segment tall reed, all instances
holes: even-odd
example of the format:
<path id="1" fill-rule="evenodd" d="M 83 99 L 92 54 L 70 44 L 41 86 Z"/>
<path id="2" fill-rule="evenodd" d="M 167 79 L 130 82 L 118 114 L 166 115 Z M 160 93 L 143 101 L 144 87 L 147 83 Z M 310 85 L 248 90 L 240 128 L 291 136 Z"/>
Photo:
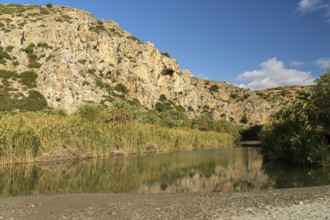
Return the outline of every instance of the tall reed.
<path id="1" fill-rule="evenodd" d="M 167 128 L 157 125 L 141 124 L 136 122 L 122 123 L 105 123 L 101 120 L 92 121 L 87 121 L 76 115 L 70 115 L 66 116 L 34 112 L 12 114 L 3 112 L 0 116 L 0 164 L 71 159 L 75 158 L 98 157 L 105 157 L 116 151 L 121 151 L 130 154 L 138 154 L 152 152 L 167 152 L 197 149 L 207 147 L 228 147 L 233 146 L 235 138 L 227 133 L 207 132 L 186 128 Z"/>

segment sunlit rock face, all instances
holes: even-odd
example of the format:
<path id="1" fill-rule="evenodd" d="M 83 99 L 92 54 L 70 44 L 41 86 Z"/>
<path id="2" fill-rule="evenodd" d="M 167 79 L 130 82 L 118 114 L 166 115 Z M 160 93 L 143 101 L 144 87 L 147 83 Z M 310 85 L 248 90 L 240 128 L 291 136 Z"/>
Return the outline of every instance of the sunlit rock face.
<path id="1" fill-rule="evenodd" d="M 196 78 L 187 70 L 181 70 L 177 62 L 166 53 L 162 53 L 150 42 L 143 43 L 128 32 L 121 29 L 115 21 L 99 21 L 89 12 L 72 8 L 59 6 L 43 7 L 28 5 L 23 6 L 15 5 L 2 5 L 0 19 L 0 46 L 8 55 L 0 64 L 0 70 L 8 70 L 20 72 L 33 70 L 38 75 L 36 89 L 46 98 L 48 105 L 53 108 L 58 107 L 64 108 L 70 113 L 74 112 L 78 106 L 84 103 L 102 103 L 110 106 L 112 101 L 117 99 L 138 100 L 140 104 L 148 109 L 153 109 L 162 96 L 175 105 L 183 107 L 191 118 L 206 113 L 211 113 L 215 119 L 223 119 L 238 124 L 261 124 L 267 121 L 271 112 L 294 100 L 296 93 L 300 88 L 286 89 L 287 93 L 282 93 L 283 89 L 258 92 L 236 87 L 225 82 L 210 81 Z M 7 83 L 18 92 L 26 95 L 29 88 L 11 79 Z M 0 85 L 5 85 L 0 79 Z M 241 121 L 245 117 L 247 121 Z"/>

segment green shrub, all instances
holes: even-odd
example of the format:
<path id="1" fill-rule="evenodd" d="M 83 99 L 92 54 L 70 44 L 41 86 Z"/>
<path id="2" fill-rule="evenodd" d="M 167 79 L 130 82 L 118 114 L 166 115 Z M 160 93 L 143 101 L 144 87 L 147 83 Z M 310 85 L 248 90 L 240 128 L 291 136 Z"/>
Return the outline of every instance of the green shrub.
<path id="1" fill-rule="evenodd" d="M 113 88 L 119 92 L 121 92 L 125 94 L 129 93 L 128 92 L 128 90 L 126 86 L 121 83 L 118 84 Z"/>
<path id="2" fill-rule="evenodd" d="M 30 53 L 29 55 L 28 53 L 29 63 L 35 63 L 36 62 L 38 58 L 37 55 L 36 55 L 32 53 Z"/>
<path id="3" fill-rule="evenodd" d="M 89 122 L 95 121 L 99 121 L 103 119 L 103 114 L 105 110 L 101 105 L 91 104 L 84 104 L 80 106 L 79 106 L 76 111 L 75 114 L 82 118 L 84 120 L 91 121 Z"/>
<path id="4" fill-rule="evenodd" d="M 163 94 L 161 94 L 159 100 L 161 102 L 166 102 L 167 100 L 166 96 Z"/>
<path id="5" fill-rule="evenodd" d="M 217 85 L 212 85 L 209 89 L 210 92 L 218 92 L 219 86 Z"/>
<path id="6" fill-rule="evenodd" d="M 175 105 L 175 107 L 176 111 L 181 112 L 186 112 L 185 108 L 183 106 L 179 105 Z"/>
<path id="7" fill-rule="evenodd" d="M 84 80 L 82 84 L 84 86 L 89 86 L 90 84 L 88 81 Z"/>
<path id="8" fill-rule="evenodd" d="M 82 64 L 85 64 L 86 62 L 86 60 L 84 59 L 79 59 L 78 62 Z"/>
<path id="9" fill-rule="evenodd" d="M 53 55 L 49 55 L 46 59 L 46 62 L 50 61 L 54 56 Z"/>
<path id="10" fill-rule="evenodd" d="M 208 106 L 210 105 L 204 105 L 202 108 L 202 112 L 203 114 L 210 113 L 211 113 L 212 109 Z"/>
<path id="11" fill-rule="evenodd" d="M 143 43 L 142 41 L 134 36 L 129 36 L 128 38 L 133 40 L 140 44 Z"/>
<path id="12" fill-rule="evenodd" d="M 40 8 L 40 13 L 44 15 L 49 14 L 50 14 L 49 10 L 48 10 L 44 8 Z"/>
<path id="13" fill-rule="evenodd" d="M 99 25 L 95 26 L 91 26 L 89 27 L 89 31 L 91 31 L 99 34 L 100 33 L 104 31 L 105 33 L 107 31 L 105 27 L 102 25 Z"/>
<path id="14" fill-rule="evenodd" d="M 100 88 L 102 89 L 105 88 L 105 83 L 103 83 L 102 79 L 98 78 L 96 78 L 95 81 L 96 85 Z"/>
<path id="15" fill-rule="evenodd" d="M 53 19 L 57 22 L 62 23 L 63 21 L 63 19 L 61 18 L 55 18 L 57 19 Z"/>
<path id="16" fill-rule="evenodd" d="M 40 68 L 42 64 L 38 63 L 29 63 L 28 66 L 28 68 Z"/>
<path id="17" fill-rule="evenodd" d="M 39 111 L 43 110 L 47 108 L 47 102 L 44 96 L 39 92 L 34 90 L 30 90 L 29 93 L 28 97 L 22 100 L 17 106 L 21 111 Z"/>
<path id="18" fill-rule="evenodd" d="M 10 95 L 6 89 L 1 87 L 0 88 L 0 101 L 1 99 L 0 106 L 0 111 L 10 111 L 14 109 L 12 101 Z"/>
<path id="19" fill-rule="evenodd" d="M 45 98 L 38 92 L 33 90 L 29 91 L 28 97 L 24 97 L 24 95 L 19 93 L 14 95 L 9 94 L 9 90 L 7 87 L 9 86 L 4 83 L 2 84 L 7 86 L 4 88 L 1 88 L 0 93 L 0 100 L 1 98 L 0 107 L 0 111 L 12 111 L 16 109 L 20 109 L 22 111 L 37 111 L 45 109 L 47 106 L 47 102 Z M 24 72 L 20 74 L 13 72 L 4 70 L 0 70 L 0 75 L 6 80 L 10 78 L 18 79 L 20 83 L 21 83 L 29 88 L 34 88 L 37 86 L 36 82 L 37 74 L 31 71 Z"/>
<path id="20" fill-rule="evenodd" d="M 168 52 L 161 52 L 162 55 L 167 57 L 170 58 L 171 58 Z"/>
<path id="21" fill-rule="evenodd" d="M 37 17 L 41 15 L 40 13 L 35 12 L 33 13 L 28 13 L 28 16 L 35 17 Z M 31 20 L 31 22 L 35 22 L 39 20 L 40 18 L 39 19 Z"/>
<path id="22" fill-rule="evenodd" d="M 94 75 L 96 71 L 95 69 L 88 69 L 88 73 L 92 75 Z"/>
<path id="23" fill-rule="evenodd" d="M 11 31 L 11 29 L 3 28 L 1 29 L 6 33 L 12 32 Z"/>
<path id="24" fill-rule="evenodd" d="M 8 53 L 12 52 L 13 48 L 14 50 L 14 46 L 10 46 L 12 45 L 6 47 L 6 50 Z"/>
<path id="25" fill-rule="evenodd" d="M 30 43 L 29 46 L 28 46 L 23 50 L 28 54 L 32 54 L 34 52 L 35 44 L 34 43 Z"/>
<path id="26" fill-rule="evenodd" d="M 62 108 L 55 108 L 53 109 L 49 112 L 49 113 L 53 115 L 55 115 L 66 116 L 67 114 L 66 110 Z"/>
<path id="27" fill-rule="evenodd" d="M 194 128 L 205 131 L 214 131 L 222 133 L 223 132 L 231 134 L 237 140 L 241 139 L 240 133 L 239 133 L 241 129 L 239 127 L 232 124 L 224 120 L 214 120 L 209 114 L 205 114 L 200 116 L 193 119 L 192 119 L 191 123 L 191 127 Z"/>
<path id="28" fill-rule="evenodd" d="M 19 61 L 15 61 L 11 63 L 15 66 L 18 66 L 20 64 Z"/>
<path id="29" fill-rule="evenodd" d="M 252 94 L 244 94 L 243 98 L 244 96 L 244 99 L 248 99 L 251 95 Z"/>
<path id="30" fill-rule="evenodd" d="M 231 93 L 230 96 L 231 99 L 238 99 L 239 98 L 239 94 L 235 93 Z"/>
<path id="31" fill-rule="evenodd" d="M 19 27 L 20 28 L 22 28 L 28 23 L 24 21 L 25 22 L 21 22 L 17 24 Z"/>
<path id="32" fill-rule="evenodd" d="M 18 73 L 17 75 L 17 72 L 5 70 L 0 70 L 0 78 L 6 79 L 10 79 L 12 77 L 17 77 Z"/>
<path id="33" fill-rule="evenodd" d="M 256 92 L 256 95 L 264 99 L 267 98 L 267 95 L 263 94 L 265 93 L 260 92 Z"/>
<path id="34" fill-rule="evenodd" d="M 15 7 L 13 7 L 9 5 L 3 5 L 0 9 L 2 14 L 13 14 L 17 12 L 17 8 Z"/>
<path id="35" fill-rule="evenodd" d="M 155 109 L 160 112 L 163 112 L 165 109 L 165 107 L 163 103 L 159 102 L 158 101 L 155 105 Z"/>
<path id="36" fill-rule="evenodd" d="M 178 111 L 173 109 L 165 111 L 159 113 L 161 125 L 167 127 L 171 128 L 176 127 L 184 127 L 186 122 L 188 122 L 187 117 L 187 115 L 183 112 Z"/>
<path id="37" fill-rule="evenodd" d="M 243 116 L 240 121 L 240 123 L 245 124 L 249 123 L 248 122 L 248 118 L 245 116 Z"/>
<path id="38" fill-rule="evenodd" d="M 7 53 L 9 52 L 4 51 L 0 51 L 0 60 L 6 60 L 4 59 L 10 60 L 11 58 L 9 54 Z"/>
<path id="39" fill-rule="evenodd" d="M 37 45 L 37 47 L 39 47 L 47 49 L 51 49 L 54 48 L 50 46 L 46 43 L 43 43 L 39 42 Z"/>
<path id="40" fill-rule="evenodd" d="M 38 76 L 35 72 L 31 71 L 26 71 L 24 72 L 19 75 L 20 79 L 20 82 L 29 88 L 33 88 L 37 87 L 37 85 L 36 80 Z"/>
<path id="41" fill-rule="evenodd" d="M 62 18 L 66 20 L 71 20 L 73 18 L 71 16 L 67 15 L 62 15 Z"/>

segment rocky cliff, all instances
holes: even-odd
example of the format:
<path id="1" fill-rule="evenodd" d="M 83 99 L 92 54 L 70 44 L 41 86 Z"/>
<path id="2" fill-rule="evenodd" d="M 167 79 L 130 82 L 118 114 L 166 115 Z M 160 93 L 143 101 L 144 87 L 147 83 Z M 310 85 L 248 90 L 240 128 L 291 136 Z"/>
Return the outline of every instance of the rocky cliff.
<path id="1" fill-rule="evenodd" d="M 266 122 L 271 112 L 292 101 L 300 87 L 276 89 L 265 91 L 255 91 L 236 87 L 225 82 L 212 81 L 195 78 L 189 71 L 180 69 L 176 60 L 170 58 L 167 53 L 162 53 L 150 42 L 143 43 L 128 32 L 122 30 L 115 21 L 99 21 L 89 12 L 61 6 L 8 5 L 0 4 L 0 97 L 3 103 L 7 103 L 2 109 L 21 108 L 21 103 L 36 96 L 40 99 L 45 99 L 46 105 L 52 108 L 61 107 L 71 113 L 80 105 L 84 103 L 102 103 L 110 106 L 115 99 L 124 99 L 138 102 L 147 109 L 157 108 L 159 110 L 173 106 L 185 110 L 191 118 L 204 113 L 212 113 L 215 119 L 223 119 L 236 123 L 245 123 L 258 124 Z M 10 105 L 14 101 L 18 105 Z"/>

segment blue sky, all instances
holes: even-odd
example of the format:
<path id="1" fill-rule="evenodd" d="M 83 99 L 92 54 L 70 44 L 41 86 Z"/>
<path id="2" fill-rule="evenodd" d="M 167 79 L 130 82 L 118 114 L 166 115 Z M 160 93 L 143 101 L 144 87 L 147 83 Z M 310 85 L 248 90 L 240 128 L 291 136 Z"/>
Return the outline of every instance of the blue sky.
<path id="1" fill-rule="evenodd" d="M 87 10 L 93 13 L 98 19 L 115 20 L 124 29 L 130 32 L 143 41 L 151 41 L 161 52 L 168 52 L 172 58 L 176 59 L 182 69 L 188 69 L 197 77 L 220 81 L 227 81 L 233 84 L 258 89 L 287 85 L 301 85 L 310 84 L 330 66 L 330 0 L 206 0 L 71 0 L 67 1 L 61 0 L 56 1 L 50 0 L 0 0 L 1 3 L 35 4 L 42 5 L 49 3 L 56 5 L 64 5 Z"/>

